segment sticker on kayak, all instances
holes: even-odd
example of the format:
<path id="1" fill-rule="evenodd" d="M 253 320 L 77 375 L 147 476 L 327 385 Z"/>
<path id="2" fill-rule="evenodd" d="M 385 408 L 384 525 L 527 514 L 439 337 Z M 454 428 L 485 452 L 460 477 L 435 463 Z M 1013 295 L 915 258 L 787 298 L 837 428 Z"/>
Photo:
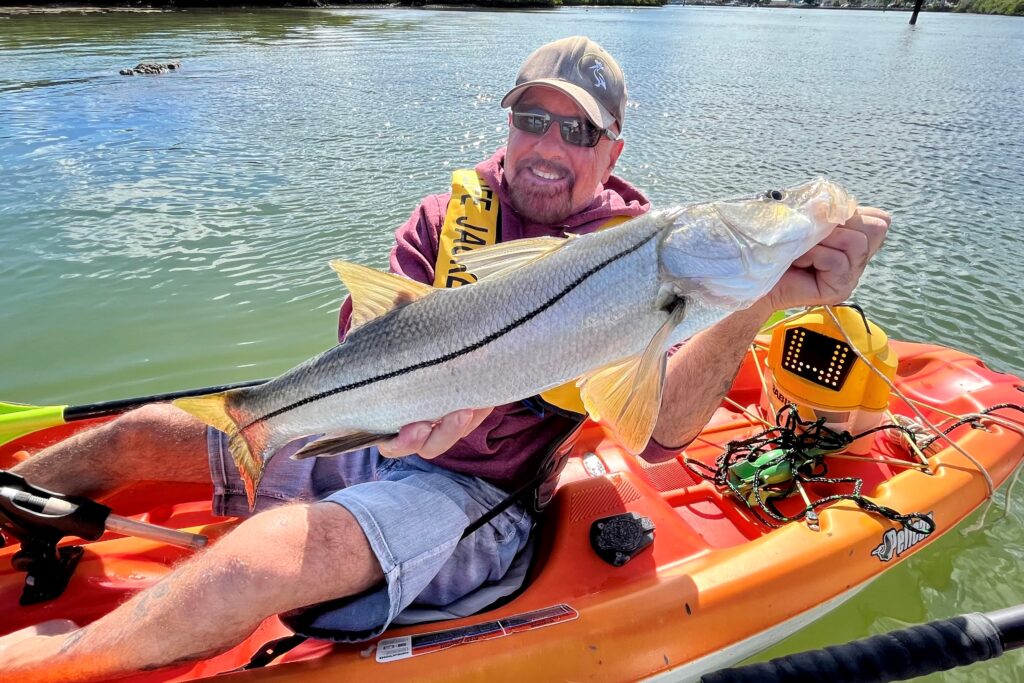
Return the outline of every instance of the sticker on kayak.
<path id="1" fill-rule="evenodd" d="M 883 534 L 881 542 L 875 549 L 871 551 L 871 555 L 875 556 L 882 562 L 890 562 L 894 557 L 898 557 L 911 548 L 922 542 L 928 535 L 914 530 L 906 526 L 900 530 L 890 529 Z M 933 512 L 923 515 L 934 523 Z"/>
<path id="2" fill-rule="evenodd" d="M 566 604 L 560 604 L 555 606 L 470 626 L 416 635 L 384 639 L 378 642 L 376 650 L 376 661 L 383 663 L 435 652 L 460 645 L 503 637 L 572 620 L 578 618 L 578 612 Z"/>

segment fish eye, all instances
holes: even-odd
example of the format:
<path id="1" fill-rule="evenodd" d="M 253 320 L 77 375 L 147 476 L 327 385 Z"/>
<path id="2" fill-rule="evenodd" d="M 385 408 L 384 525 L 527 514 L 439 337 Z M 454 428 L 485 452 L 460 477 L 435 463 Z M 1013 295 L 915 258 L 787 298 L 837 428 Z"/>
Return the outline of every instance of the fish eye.
<path id="1" fill-rule="evenodd" d="M 776 201 L 781 201 L 784 197 L 784 193 L 779 190 L 771 190 L 765 193 L 766 198 L 769 198 Z"/>

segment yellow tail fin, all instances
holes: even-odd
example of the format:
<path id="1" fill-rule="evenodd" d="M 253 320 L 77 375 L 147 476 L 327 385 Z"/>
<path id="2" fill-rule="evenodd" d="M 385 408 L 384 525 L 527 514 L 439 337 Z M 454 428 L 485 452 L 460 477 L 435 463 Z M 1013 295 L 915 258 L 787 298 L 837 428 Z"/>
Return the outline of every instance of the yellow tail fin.
<path id="1" fill-rule="evenodd" d="M 207 424 L 227 434 L 229 438 L 229 450 L 245 486 L 247 498 L 250 510 L 254 509 L 256 493 L 262 478 L 265 464 L 262 458 L 266 430 L 263 425 L 248 426 L 249 420 L 240 420 L 241 416 L 232 416 L 228 409 L 230 395 L 235 392 L 223 392 L 196 398 L 182 398 L 173 401 L 173 405 L 197 418 Z M 244 425 L 246 433 L 241 432 Z"/>

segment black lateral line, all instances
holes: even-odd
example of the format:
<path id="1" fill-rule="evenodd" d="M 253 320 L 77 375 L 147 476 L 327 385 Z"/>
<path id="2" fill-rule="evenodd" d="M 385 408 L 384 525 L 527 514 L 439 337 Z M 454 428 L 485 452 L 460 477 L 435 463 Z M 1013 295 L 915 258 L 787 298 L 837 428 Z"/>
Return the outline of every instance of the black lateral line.
<path id="1" fill-rule="evenodd" d="M 397 377 L 410 372 L 440 364 L 481 348 L 529 321 L 552 306 L 570 293 L 587 279 L 612 263 L 634 252 L 646 244 L 659 233 L 655 232 L 634 246 L 605 260 L 584 273 L 560 292 L 534 310 L 511 322 L 507 326 L 464 348 L 438 357 L 380 375 L 318 393 L 273 411 L 252 421 L 239 430 L 243 431 L 256 424 L 278 416 L 292 410 L 340 393 Z"/>

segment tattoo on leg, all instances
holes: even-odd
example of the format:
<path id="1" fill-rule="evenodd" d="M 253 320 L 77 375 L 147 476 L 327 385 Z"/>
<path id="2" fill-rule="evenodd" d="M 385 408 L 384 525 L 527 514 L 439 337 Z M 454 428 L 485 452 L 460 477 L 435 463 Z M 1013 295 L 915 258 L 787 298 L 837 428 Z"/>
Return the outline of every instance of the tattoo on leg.
<path id="1" fill-rule="evenodd" d="M 144 617 L 148 612 L 150 602 L 155 599 L 159 599 L 165 596 L 169 589 L 169 577 L 166 577 L 150 589 L 144 592 L 141 597 L 135 605 L 132 611 L 134 617 Z"/>
<path id="2" fill-rule="evenodd" d="M 84 637 L 89 627 L 87 626 L 78 629 L 67 636 L 61 645 L 58 651 L 58 654 L 64 654 L 70 650 L 76 643 Z"/>

